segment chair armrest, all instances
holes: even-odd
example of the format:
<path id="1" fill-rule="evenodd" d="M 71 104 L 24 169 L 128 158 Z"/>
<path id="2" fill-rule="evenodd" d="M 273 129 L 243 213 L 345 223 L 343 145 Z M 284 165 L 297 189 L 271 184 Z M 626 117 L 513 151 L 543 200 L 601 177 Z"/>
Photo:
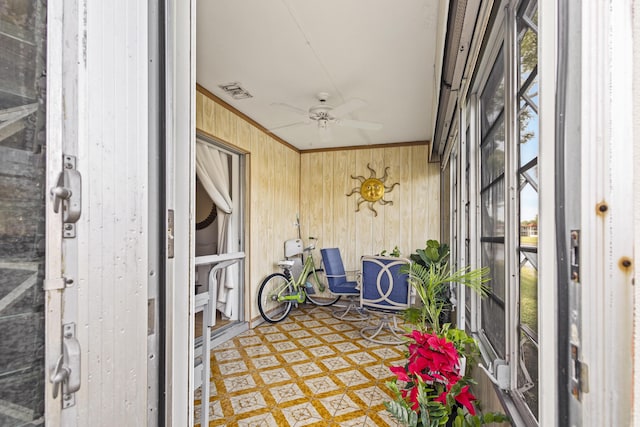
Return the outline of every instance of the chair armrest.
<path id="1" fill-rule="evenodd" d="M 347 280 L 357 282 L 356 289 L 360 290 L 361 282 L 361 277 L 362 275 L 360 270 L 348 270 L 350 271 L 346 271 Z"/>
<path id="2" fill-rule="evenodd" d="M 349 270 L 345 272 L 349 280 L 355 280 L 359 277 L 361 273 L 360 270 Z"/>

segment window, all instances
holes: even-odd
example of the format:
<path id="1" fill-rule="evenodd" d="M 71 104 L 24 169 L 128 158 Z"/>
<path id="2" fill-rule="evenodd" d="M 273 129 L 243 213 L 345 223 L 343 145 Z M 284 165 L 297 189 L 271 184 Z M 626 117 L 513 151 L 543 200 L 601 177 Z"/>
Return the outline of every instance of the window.
<path id="1" fill-rule="evenodd" d="M 471 243 L 470 239 L 471 233 L 471 216 L 472 208 L 470 196 L 471 180 L 470 146 L 471 132 L 471 125 L 466 125 L 465 138 L 462 142 L 464 155 L 462 160 L 464 165 L 464 185 L 462 197 L 463 197 L 462 203 L 464 207 L 464 218 L 463 222 L 464 230 L 460 237 L 464 240 L 464 244 L 460 250 L 464 250 L 464 263 L 461 265 L 469 265 L 472 259 L 471 250 Z M 472 293 L 464 290 L 462 290 L 464 294 L 464 304 L 465 308 L 464 313 L 464 321 L 466 329 L 471 331 L 473 327 L 471 313 L 472 297 Z"/>
<path id="2" fill-rule="evenodd" d="M 475 78 L 460 112 L 467 118 L 459 132 L 462 136 L 459 163 L 462 189 L 450 188 L 452 197 L 459 197 L 459 203 L 451 203 L 459 208 L 460 241 L 451 245 L 457 250 L 453 257 L 468 260 L 468 264 L 490 267 L 491 293 L 487 298 L 479 299 L 464 294 L 466 327 L 477 334 L 489 358 L 507 360 L 511 369 L 512 376 L 507 397 L 511 399 L 523 419 L 535 425 L 538 417 L 538 258 L 538 107 L 537 4 L 535 0 L 512 1 L 504 0 L 493 28 L 488 29 L 489 39 L 478 66 L 474 72 Z M 473 318 L 478 322 L 474 327 Z"/>
<path id="3" fill-rule="evenodd" d="M 537 298 L 538 288 L 537 259 L 538 235 L 537 231 L 538 211 L 538 105 L 537 10 L 537 2 L 525 2 L 519 9 L 516 17 L 518 78 L 517 91 L 518 119 L 518 162 L 517 166 L 518 182 L 518 213 L 519 235 L 517 254 L 519 261 L 519 270 L 517 290 L 519 300 L 518 327 L 519 340 L 518 351 L 517 392 L 537 419 L 538 412 L 538 309 Z"/>
<path id="4" fill-rule="evenodd" d="M 484 89 L 479 97 L 480 143 L 480 186 L 479 191 L 481 228 L 480 226 L 481 265 L 490 267 L 490 280 L 491 295 L 481 301 L 481 328 L 499 358 L 506 359 L 505 346 L 505 224 L 505 120 L 504 71 L 504 56 L 502 48 L 495 61 Z"/>

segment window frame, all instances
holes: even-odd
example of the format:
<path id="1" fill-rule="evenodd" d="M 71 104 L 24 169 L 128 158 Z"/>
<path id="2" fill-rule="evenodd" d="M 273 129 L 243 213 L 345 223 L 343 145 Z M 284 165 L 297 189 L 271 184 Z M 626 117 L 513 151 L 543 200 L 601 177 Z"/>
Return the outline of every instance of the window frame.
<path id="1" fill-rule="evenodd" d="M 482 155 L 480 145 L 482 139 L 480 122 L 481 106 L 480 95 L 485 88 L 492 70 L 502 50 L 504 89 L 504 194 L 505 210 L 504 219 L 505 337 L 504 359 L 515 362 L 509 364 L 510 379 L 508 389 L 498 391 L 499 396 L 510 414 L 519 416 L 524 425 L 539 425 L 535 417 L 518 391 L 519 325 L 520 273 L 519 228 L 519 141 L 518 54 L 517 12 L 528 0 L 504 0 L 498 7 L 492 26 L 487 28 L 485 48 L 478 57 L 471 83 L 461 95 L 459 111 L 456 165 L 450 168 L 459 172 L 457 194 L 453 194 L 458 208 L 458 217 L 451 220 L 458 228 L 457 253 L 452 252 L 452 256 L 461 264 L 477 268 L 482 265 L 482 254 L 480 237 L 482 232 L 481 211 L 481 163 Z M 491 367 L 499 357 L 483 330 L 482 307 L 481 298 L 473 292 L 470 301 L 470 312 L 466 312 L 465 290 L 458 286 L 457 300 L 461 302 L 456 321 L 477 339 L 485 366 Z M 469 239 L 469 253 L 465 255 L 465 239 Z M 465 212 L 465 203 L 469 204 L 469 212 Z M 540 388 L 538 388 L 538 403 L 540 399 Z M 540 417 L 540 402 L 537 411 Z M 541 340 L 538 332 L 538 345 Z"/>

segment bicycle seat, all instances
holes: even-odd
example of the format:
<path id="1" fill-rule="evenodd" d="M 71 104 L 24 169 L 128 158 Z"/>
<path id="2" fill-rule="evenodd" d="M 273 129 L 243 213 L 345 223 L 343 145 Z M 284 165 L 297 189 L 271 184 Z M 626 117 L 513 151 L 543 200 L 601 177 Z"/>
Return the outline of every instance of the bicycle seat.
<path id="1" fill-rule="evenodd" d="M 294 261 L 292 260 L 281 260 L 277 263 L 279 267 L 287 269 L 291 269 L 293 267 L 294 263 Z"/>

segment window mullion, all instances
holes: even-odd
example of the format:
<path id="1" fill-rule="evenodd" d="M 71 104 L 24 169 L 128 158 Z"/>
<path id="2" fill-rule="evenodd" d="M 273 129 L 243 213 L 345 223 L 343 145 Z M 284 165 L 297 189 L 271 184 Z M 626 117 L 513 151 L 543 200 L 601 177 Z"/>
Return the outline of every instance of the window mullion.
<path id="1" fill-rule="evenodd" d="M 519 181 L 518 176 L 518 80 L 517 31 L 515 17 L 515 7 L 511 5 L 507 13 L 505 37 L 505 67 L 504 71 L 505 81 L 505 214 L 505 307 L 506 356 L 510 363 L 511 377 L 511 389 L 517 388 L 519 331 L 518 326 L 519 286 L 519 257 L 514 249 L 519 247 L 518 200 Z"/>
<path id="2" fill-rule="evenodd" d="M 477 141 L 480 140 L 478 121 L 478 97 L 475 93 L 470 96 L 468 118 L 469 116 L 470 137 L 468 142 L 469 146 L 469 185 L 471 191 L 469 191 L 469 237 L 472 243 L 470 246 L 469 262 L 472 269 L 480 268 L 481 264 L 479 247 L 480 243 L 480 205 L 479 190 L 480 156 Z M 470 324 L 471 332 L 475 333 L 479 330 L 479 326 L 481 319 L 481 300 L 477 293 L 472 293 L 471 298 L 471 315 Z"/>

